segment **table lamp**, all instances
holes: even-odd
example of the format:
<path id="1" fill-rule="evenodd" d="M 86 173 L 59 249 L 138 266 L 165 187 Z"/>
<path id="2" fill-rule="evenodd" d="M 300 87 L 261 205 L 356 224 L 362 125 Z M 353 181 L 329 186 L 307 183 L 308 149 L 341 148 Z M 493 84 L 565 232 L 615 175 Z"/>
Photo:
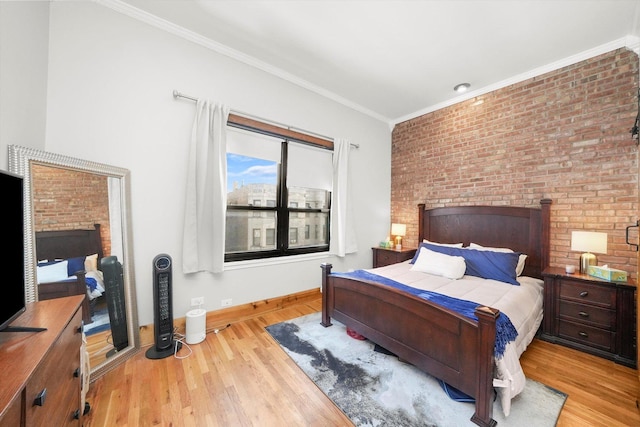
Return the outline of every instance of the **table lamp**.
<path id="1" fill-rule="evenodd" d="M 400 250 L 402 246 L 402 237 L 406 235 L 406 224 L 392 223 L 391 231 L 391 235 L 395 236 L 396 242 L 396 250 Z"/>
<path id="2" fill-rule="evenodd" d="M 606 254 L 607 250 L 607 234 L 600 232 L 572 231 L 571 240 L 571 251 L 582 251 L 583 253 L 580 258 L 580 273 L 587 274 L 587 272 L 589 265 L 597 265 L 597 258 L 592 252 L 603 254 Z"/>

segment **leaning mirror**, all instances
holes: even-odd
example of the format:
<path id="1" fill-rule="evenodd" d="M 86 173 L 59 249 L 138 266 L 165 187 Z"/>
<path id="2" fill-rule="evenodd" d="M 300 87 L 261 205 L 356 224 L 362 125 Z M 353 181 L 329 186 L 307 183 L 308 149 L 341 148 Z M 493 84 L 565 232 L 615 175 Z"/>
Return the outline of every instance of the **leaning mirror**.
<path id="1" fill-rule="evenodd" d="M 82 309 L 92 381 L 136 353 L 140 345 L 134 282 L 134 269 L 130 229 L 130 207 L 129 170 L 15 145 L 9 145 L 9 171 L 24 176 L 25 230 L 25 294 L 28 302 L 86 293 L 87 297 Z"/>

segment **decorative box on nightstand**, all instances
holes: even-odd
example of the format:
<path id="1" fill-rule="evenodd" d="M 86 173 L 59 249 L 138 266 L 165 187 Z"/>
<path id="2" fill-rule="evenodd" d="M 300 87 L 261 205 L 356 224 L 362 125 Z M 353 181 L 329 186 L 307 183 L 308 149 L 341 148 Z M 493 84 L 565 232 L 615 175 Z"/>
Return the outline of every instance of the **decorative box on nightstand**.
<path id="1" fill-rule="evenodd" d="M 389 248 L 373 247 L 373 266 L 374 268 L 388 265 L 401 262 L 407 260 L 412 259 L 416 252 L 416 248 L 408 248 L 402 247 L 402 249 Z"/>
<path id="2" fill-rule="evenodd" d="M 630 367 L 636 367 L 636 317 L 635 304 L 636 284 L 629 282 L 611 282 L 581 273 L 567 274 L 564 268 L 549 267 L 543 272 L 544 284 L 544 311 L 542 339 L 563 345 L 605 358 Z"/>

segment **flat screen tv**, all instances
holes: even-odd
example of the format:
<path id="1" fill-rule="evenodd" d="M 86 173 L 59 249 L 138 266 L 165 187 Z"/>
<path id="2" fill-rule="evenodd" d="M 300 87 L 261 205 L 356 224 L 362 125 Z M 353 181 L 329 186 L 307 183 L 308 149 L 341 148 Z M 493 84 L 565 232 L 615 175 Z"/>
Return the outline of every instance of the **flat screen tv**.
<path id="1" fill-rule="evenodd" d="M 0 306 L 0 331 L 7 330 L 11 322 L 23 313 L 26 307 L 25 298 L 24 219 L 24 206 L 23 177 L 0 170 L 0 187 L 2 194 L 3 229 L 4 229 L 2 238 L 5 255 L 2 283 L 2 294 Z"/>

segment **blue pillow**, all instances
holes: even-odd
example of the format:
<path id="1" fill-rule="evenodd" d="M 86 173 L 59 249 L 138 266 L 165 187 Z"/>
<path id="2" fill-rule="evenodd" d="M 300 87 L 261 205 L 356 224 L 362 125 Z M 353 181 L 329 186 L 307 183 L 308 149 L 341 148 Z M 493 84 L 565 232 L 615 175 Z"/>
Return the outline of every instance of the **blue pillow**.
<path id="1" fill-rule="evenodd" d="M 84 263 L 85 259 L 85 257 L 78 257 L 74 258 L 67 259 L 68 263 L 68 276 L 73 276 L 78 271 L 84 271 L 85 269 Z"/>
<path id="2" fill-rule="evenodd" d="M 473 249 L 449 247 L 436 245 L 431 245 L 427 243 L 421 243 L 411 263 L 415 263 L 420 247 L 425 247 L 430 250 L 453 256 L 462 256 L 465 260 L 466 266 L 465 275 L 475 276 L 487 279 L 497 280 L 519 286 L 516 276 L 515 268 L 518 262 L 520 254 L 516 252 L 510 253 L 487 251 L 482 251 Z"/>

